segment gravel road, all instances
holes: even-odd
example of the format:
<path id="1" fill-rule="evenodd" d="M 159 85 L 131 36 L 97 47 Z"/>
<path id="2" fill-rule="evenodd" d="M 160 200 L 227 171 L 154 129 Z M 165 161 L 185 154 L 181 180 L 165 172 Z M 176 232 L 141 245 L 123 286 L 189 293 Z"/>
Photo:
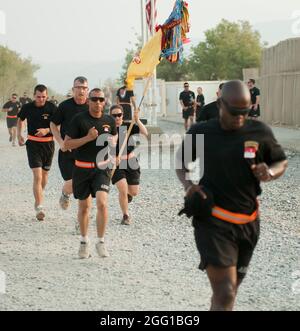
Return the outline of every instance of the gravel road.
<path id="1" fill-rule="evenodd" d="M 62 183 L 57 166 L 57 155 L 50 175 L 45 204 L 47 215 L 47 222 L 39 223 L 33 218 L 32 176 L 27 164 L 25 149 L 10 147 L 4 122 L 0 122 L 0 189 L 1 220 L 0 225 L 0 269 L 6 276 L 6 294 L 0 294 L 0 310 L 167 310 L 188 311 L 207 310 L 210 302 L 210 287 L 205 275 L 198 270 L 199 258 L 193 239 L 193 230 L 189 220 L 176 216 L 182 204 L 183 193 L 173 170 L 145 170 L 142 174 L 141 194 L 130 207 L 134 221 L 131 227 L 120 226 L 120 214 L 116 189 L 112 189 L 109 202 L 110 218 L 107 239 L 111 257 L 105 260 L 98 258 L 94 249 L 91 259 L 83 261 L 77 259 L 79 239 L 74 232 L 74 221 L 76 217 L 76 204 L 74 200 L 68 213 L 61 211 L 57 205 Z M 287 174 L 280 180 L 264 186 L 264 193 L 261 200 L 262 222 L 261 238 L 253 259 L 249 273 L 238 295 L 236 310 L 300 310 L 300 288 L 299 284 L 300 272 L 300 228 L 299 224 L 300 208 L 300 154 L 289 151 L 290 165 Z M 165 132 L 174 133 L 182 130 L 181 126 L 163 122 L 162 127 Z M 94 206 L 90 232 L 92 244 L 96 239 Z"/>

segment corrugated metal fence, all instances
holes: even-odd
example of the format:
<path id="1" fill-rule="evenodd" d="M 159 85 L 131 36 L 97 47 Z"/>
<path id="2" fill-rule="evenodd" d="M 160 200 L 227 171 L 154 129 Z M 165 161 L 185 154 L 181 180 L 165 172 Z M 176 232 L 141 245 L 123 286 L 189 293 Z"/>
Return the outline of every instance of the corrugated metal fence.
<path id="1" fill-rule="evenodd" d="M 300 37 L 283 41 L 273 47 L 266 49 L 263 54 L 262 64 L 260 77 L 257 84 L 261 89 L 261 97 L 262 119 L 271 124 L 279 124 L 292 126 L 296 127 L 300 127 Z"/>

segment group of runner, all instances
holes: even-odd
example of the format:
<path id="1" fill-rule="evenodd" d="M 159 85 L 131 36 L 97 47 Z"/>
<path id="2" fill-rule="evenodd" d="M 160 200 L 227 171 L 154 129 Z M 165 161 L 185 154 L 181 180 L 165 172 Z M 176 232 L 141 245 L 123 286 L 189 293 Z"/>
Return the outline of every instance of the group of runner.
<path id="1" fill-rule="evenodd" d="M 255 248 L 259 238 L 260 226 L 259 205 L 257 199 L 262 193 L 260 182 L 269 182 L 282 176 L 286 170 L 287 164 L 285 153 L 276 140 L 270 128 L 260 121 L 246 118 L 253 110 L 253 96 L 246 85 L 240 81 L 230 81 L 220 86 L 216 103 L 218 113 L 217 117 L 192 126 L 185 136 L 183 143 L 177 154 L 177 174 L 186 191 L 185 207 L 181 213 L 193 218 L 193 222 L 196 244 L 201 257 L 200 270 L 206 270 L 213 292 L 211 310 L 232 310 L 239 287 L 245 277 Z M 23 105 L 20 111 L 16 113 L 18 117 L 17 133 L 12 133 L 13 140 L 16 134 L 20 146 L 26 145 L 29 165 L 32 170 L 34 180 L 33 187 L 36 217 L 40 221 L 44 220 L 46 215 L 43 206 L 43 197 L 54 153 L 54 138 L 59 145 L 59 166 L 64 182 L 59 202 L 64 211 L 68 209 L 72 194 L 78 201 L 78 224 L 81 236 L 78 256 L 83 260 L 91 256 L 91 244 L 88 236 L 89 216 L 93 197 L 97 200 L 97 234 L 96 251 L 101 258 L 110 256 L 105 243 L 105 235 L 108 222 L 108 196 L 111 180 L 119 192 L 119 201 L 122 212 L 121 224 L 130 225 L 132 221 L 127 206 L 139 192 L 140 172 L 138 161 L 134 153 L 135 146 L 134 142 L 126 145 L 123 152 L 123 143 L 128 137 L 127 131 L 130 122 L 124 122 L 124 115 L 130 120 L 131 114 L 127 109 L 125 114 L 121 101 L 126 97 L 126 87 L 122 88 L 118 93 L 118 104 L 111 106 L 109 115 L 104 114 L 105 98 L 103 90 L 96 88 L 89 91 L 88 82 L 85 77 L 76 77 L 73 86 L 73 97 L 61 103 L 58 108 L 52 103 L 47 101 L 47 87 L 43 85 L 36 86 L 34 92 L 34 101 Z M 205 155 L 203 175 L 197 186 L 188 179 L 188 164 Z M 139 113 L 136 108 L 132 116 L 135 123 L 129 138 L 137 134 L 148 135 L 147 130 L 139 118 Z M 199 136 L 204 136 L 203 155 L 197 144 Z M 28 135 L 26 143 L 23 134 L 25 120 L 27 121 Z M 130 92 L 123 104 L 129 106 L 133 97 Z"/>
<path id="2" fill-rule="evenodd" d="M 140 120 L 138 108 L 134 110 L 133 118 L 135 123 L 128 136 L 129 121 L 124 121 L 124 110 L 119 98 L 117 104 L 112 106 L 108 115 L 104 114 L 105 98 L 103 91 L 97 87 L 89 91 L 88 80 L 84 77 L 76 77 L 73 84 L 73 96 L 56 106 L 54 102 L 48 101 L 48 88 L 44 85 L 37 85 L 34 90 L 34 100 L 23 105 L 20 109 L 16 109 L 17 129 L 12 138 L 17 139 L 20 146 L 26 146 L 28 162 L 33 174 L 33 187 L 35 216 L 38 221 L 44 221 L 46 216 L 44 205 L 44 193 L 48 180 L 48 175 L 51 168 L 55 147 L 54 140 L 56 140 L 59 146 L 58 164 L 64 183 L 59 201 L 60 206 L 64 211 L 69 208 L 72 194 L 78 201 L 78 217 L 75 223 L 77 233 L 81 235 L 79 253 L 81 259 L 90 258 L 90 242 L 88 234 L 89 215 L 92 203 L 92 198 L 96 198 L 97 212 L 96 216 L 98 240 L 96 244 L 96 249 L 100 258 L 109 256 L 105 243 L 105 234 L 108 221 L 108 196 L 111 182 L 116 186 L 119 192 L 119 200 L 122 213 L 121 223 L 128 226 L 133 222 L 129 212 L 128 204 L 139 193 L 140 175 L 140 168 L 134 152 L 135 147 L 134 136 L 140 134 L 147 136 L 147 129 Z M 128 119 L 132 118 L 128 107 L 133 96 L 131 93 L 127 104 L 127 111 L 126 115 Z M 127 148 L 119 155 L 125 139 L 131 139 L 130 144 L 126 144 Z M 27 141 L 23 136 L 25 120 L 27 124 Z M 118 98 L 124 97 L 123 91 Z"/>

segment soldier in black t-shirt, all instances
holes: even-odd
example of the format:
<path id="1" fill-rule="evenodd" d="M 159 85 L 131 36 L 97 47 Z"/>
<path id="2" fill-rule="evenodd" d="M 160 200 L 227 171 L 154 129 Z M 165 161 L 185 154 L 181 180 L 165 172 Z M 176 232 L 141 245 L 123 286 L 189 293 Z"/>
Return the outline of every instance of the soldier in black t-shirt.
<path id="1" fill-rule="evenodd" d="M 254 79 L 250 79 L 248 82 L 248 87 L 250 91 L 251 97 L 251 103 L 252 105 L 251 110 L 248 116 L 254 119 L 258 119 L 260 116 L 260 90 L 255 86 L 256 82 Z"/>
<path id="2" fill-rule="evenodd" d="M 32 102 L 32 99 L 28 97 L 26 92 L 25 91 L 22 98 L 21 96 L 19 100 L 22 106 L 24 105 Z"/>
<path id="3" fill-rule="evenodd" d="M 21 103 L 17 101 L 17 94 L 13 93 L 15 94 L 12 94 L 11 100 L 4 104 L 3 107 L 2 111 L 7 113 L 6 118 L 7 126 L 9 134 L 9 142 L 12 142 L 12 146 L 14 147 L 16 146 L 17 130 L 17 116 L 21 108 Z"/>
<path id="4" fill-rule="evenodd" d="M 190 91 L 188 83 L 184 83 L 184 91 L 180 93 L 180 94 L 179 98 L 182 109 L 182 114 L 184 121 L 184 126 L 186 130 L 194 123 L 195 107 L 195 93 L 191 91 Z"/>
<path id="5" fill-rule="evenodd" d="M 126 135 L 130 126 L 130 123 L 123 123 L 123 116 L 124 114 L 122 106 L 118 105 L 111 106 L 110 112 L 111 116 L 115 118 L 118 135 L 118 142 L 116 148 L 116 156 L 119 157 L 118 161 L 119 165 L 116 170 L 112 179 L 112 184 L 117 186 L 119 193 L 119 201 L 123 216 L 121 224 L 126 225 L 131 225 L 132 220 L 129 214 L 128 203 L 131 203 L 133 197 L 138 195 L 139 191 L 140 177 L 140 168 L 135 153 L 134 155 L 135 143 L 135 136 L 141 134 L 147 137 L 148 133 L 146 128 L 140 120 L 138 111 L 134 112 L 134 117 L 135 123 L 129 136 L 124 152 L 120 156 L 119 154 L 125 140 Z"/>
<path id="6" fill-rule="evenodd" d="M 210 120 L 219 118 L 219 109 L 218 102 L 217 100 L 204 106 L 198 115 L 196 120 L 198 121 L 196 122 L 202 122 Z M 223 83 L 222 82 L 219 86 L 218 90 L 216 93 L 218 99 L 220 98 L 223 85 L 225 84 Z"/>
<path id="7" fill-rule="evenodd" d="M 62 176 L 65 182 L 63 187 L 61 196 L 59 200 L 59 204 L 64 211 L 69 208 L 71 194 L 73 193 L 72 186 L 72 178 L 75 160 L 73 152 L 65 148 L 64 143 L 64 138 L 72 120 L 76 114 L 88 111 L 87 96 L 88 98 L 88 80 L 84 77 L 78 77 L 74 79 L 73 90 L 74 97 L 66 100 L 59 105 L 58 110 L 52 119 L 51 124 L 51 130 L 60 147 L 58 159 L 59 168 Z M 77 221 L 75 227 L 77 232 L 79 231 Z"/>
<path id="8" fill-rule="evenodd" d="M 117 104 L 122 106 L 124 111 L 124 121 L 126 122 L 130 122 L 132 119 L 132 105 L 135 111 L 136 110 L 136 106 L 135 99 L 133 91 L 127 90 L 126 86 L 123 86 L 118 90 L 116 95 L 117 97 Z"/>
<path id="9" fill-rule="evenodd" d="M 202 110 L 205 105 L 205 98 L 203 94 L 203 89 L 200 87 L 198 87 L 197 92 L 198 94 L 196 100 L 196 122 Z"/>
<path id="10" fill-rule="evenodd" d="M 103 92 L 99 89 L 95 89 L 90 92 L 89 101 L 89 111 L 80 113 L 74 117 L 66 132 L 65 145 L 65 149 L 75 150 L 74 154 L 75 158 L 75 166 L 73 174 L 73 193 L 75 198 L 79 200 L 78 220 L 80 225 L 81 235 L 79 254 L 80 259 L 90 258 L 90 245 L 88 237 L 88 232 L 89 214 L 92 202 L 92 197 L 96 198 L 97 206 L 97 226 L 98 242 L 95 246 L 100 257 L 105 257 L 109 256 L 104 241 L 105 232 L 108 221 L 108 209 L 107 204 L 111 173 L 110 160 L 108 156 L 107 144 L 112 140 L 111 137 L 117 138 L 117 132 L 114 119 L 110 116 L 103 113 L 105 104 L 105 97 Z"/>
<path id="11" fill-rule="evenodd" d="M 24 127 L 24 121 L 27 120 L 27 125 L 28 135 L 26 143 L 26 147 L 29 165 L 32 170 L 34 179 L 33 188 L 35 203 L 36 218 L 40 221 L 44 221 L 45 215 L 43 205 L 42 207 L 44 191 L 48 181 L 48 173 L 51 167 L 54 151 L 54 145 L 53 136 L 50 129 L 50 121 L 57 108 L 54 105 L 47 101 L 47 87 L 43 85 L 36 85 L 34 92 L 34 102 L 25 104 L 22 108 L 18 115 L 18 137 L 19 145 L 21 146 L 25 145 L 25 140 L 22 135 Z"/>
<path id="12" fill-rule="evenodd" d="M 260 224 L 257 197 L 262 193 L 260 183 L 276 179 L 283 175 L 287 167 L 287 163 L 285 153 L 274 137 L 270 128 L 266 125 L 257 121 L 247 120 L 247 115 L 250 111 L 251 101 L 250 94 L 245 84 L 240 81 L 232 81 L 225 84 L 219 101 L 220 107 L 220 118 L 195 125 L 188 131 L 183 144 L 177 155 L 177 174 L 186 191 L 186 202 L 184 211 L 189 217 L 193 216 L 194 231 L 197 247 L 201 256 L 201 262 L 200 269 L 206 270 L 212 287 L 213 293 L 211 310 L 232 310 L 238 289 L 246 274 L 252 256 L 259 237 Z M 199 158 L 202 159 L 204 173 L 198 186 L 187 180 L 187 164 Z M 203 151 L 195 145 L 200 139 L 200 135 L 204 136 Z M 184 154 L 184 165 L 181 169 Z"/>

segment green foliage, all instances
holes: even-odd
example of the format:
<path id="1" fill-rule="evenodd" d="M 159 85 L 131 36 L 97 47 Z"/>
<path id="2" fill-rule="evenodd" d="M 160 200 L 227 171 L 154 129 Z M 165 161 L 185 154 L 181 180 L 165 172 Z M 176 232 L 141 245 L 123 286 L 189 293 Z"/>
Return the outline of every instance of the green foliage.
<path id="1" fill-rule="evenodd" d="M 198 44 L 198 46 L 192 48 L 192 53 L 190 57 L 190 71 L 193 75 L 193 79 L 198 80 L 218 80 L 243 79 L 242 70 L 245 68 L 256 68 L 260 66 L 261 57 L 263 46 L 259 32 L 253 30 L 249 22 L 245 21 L 240 21 L 237 23 L 233 23 L 226 20 L 222 20 L 217 27 L 205 32 L 206 40 Z"/>
<path id="2" fill-rule="evenodd" d="M 31 59 L 23 59 L 15 52 L 11 50 L 6 47 L 0 46 L 0 102 L 2 103 L 8 99 L 12 93 L 16 93 L 22 95 L 24 91 L 28 92 L 28 96 L 30 94 L 37 82 L 34 73 L 40 68 L 36 65 L 32 64 Z"/>
<path id="3" fill-rule="evenodd" d="M 159 65 L 157 67 L 157 78 L 162 79 L 166 81 L 177 81 L 190 80 L 191 76 L 189 72 L 189 67 L 188 62 L 185 58 L 182 64 L 178 63 L 172 64 L 166 60 L 164 58 Z"/>
<path id="4" fill-rule="evenodd" d="M 196 47 L 192 47 L 190 56 L 184 60 L 183 64 L 171 64 L 164 59 L 157 67 L 157 77 L 164 80 L 169 81 L 198 80 L 218 80 L 243 79 L 242 70 L 245 68 L 256 68 L 260 67 L 262 50 L 265 45 L 261 41 L 261 37 L 259 33 L 253 29 L 248 21 L 230 22 L 223 19 L 216 27 L 205 32 L 205 41 L 199 43 Z M 141 47 L 140 37 L 134 48 L 126 50 L 126 57 L 124 63 L 120 80 L 123 81 L 126 76 L 127 69 L 134 56 Z"/>

